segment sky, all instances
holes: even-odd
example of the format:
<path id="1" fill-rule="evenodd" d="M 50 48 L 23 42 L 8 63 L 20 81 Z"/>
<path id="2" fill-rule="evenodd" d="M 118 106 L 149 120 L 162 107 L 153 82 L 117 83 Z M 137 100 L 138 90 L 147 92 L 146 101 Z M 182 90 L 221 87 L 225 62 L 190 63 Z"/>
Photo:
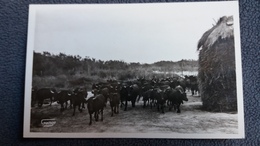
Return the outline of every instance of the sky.
<path id="1" fill-rule="evenodd" d="M 178 61 L 182 59 L 198 59 L 197 44 L 203 33 L 212 27 L 221 16 L 238 15 L 238 3 L 233 1 L 225 2 L 208 2 L 174 3 L 133 4 L 83 4 L 79 5 L 75 4 L 55 5 L 34 5 L 29 13 L 35 12 L 35 19 L 30 19 L 34 25 L 34 36 L 29 36 L 34 38 L 34 50 L 37 52 L 47 51 L 54 54 L 64 53 L 68 55 L 79 55 L 83 58 L 87 56 L 89 57 L 106 61 L 109 60 L 121 60 L 127 62 L 153 63 L 161 60 L 172 61 Z"/>

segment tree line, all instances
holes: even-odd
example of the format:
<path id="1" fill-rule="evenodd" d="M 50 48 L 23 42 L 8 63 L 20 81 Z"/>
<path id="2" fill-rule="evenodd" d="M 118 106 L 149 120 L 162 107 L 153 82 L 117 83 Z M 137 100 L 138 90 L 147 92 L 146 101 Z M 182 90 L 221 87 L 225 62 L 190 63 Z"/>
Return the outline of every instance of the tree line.
<path id="1" fill-rule="evenodd" d="M 126 78 L 130 78 L 142 74 L 141 72 L 158 71 L 164 72 L 181 71 L 190 71 L 197 70 L 198 65 L 196 60 L 186 60 L 184 59 L 176 62 L 172 61 L 161 61 L 150 64 L 142 64 L 138 62 L 134 62 L 128 63 L 121 60 L 112 60 L 104 61 L 99 59 L 91 58 L 88 56 L 82 57 L 78 55 L 69 55 L 62 53 L 56 55 L 48 52 L 34 52 L 33 65 L 33 76 L 37 76 L 42 77 L 47 76 L 70 75 L 83 74 L 87 76 L 98 76 L 104 78 L 110 76 L 114 76 L 119 77 L 119 73 L 120 71 L 126 73 L 124 74 L 120 74 L 122 77 L 122 75 Z M 129 74 L 134 74 L 132 76 Z"/>

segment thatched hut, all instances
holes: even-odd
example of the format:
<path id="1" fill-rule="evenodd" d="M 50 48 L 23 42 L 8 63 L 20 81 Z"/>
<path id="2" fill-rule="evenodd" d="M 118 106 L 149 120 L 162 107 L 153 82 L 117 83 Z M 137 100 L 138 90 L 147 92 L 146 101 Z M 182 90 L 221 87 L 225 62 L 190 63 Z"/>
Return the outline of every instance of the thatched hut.
<path id="1" fill-rule="evenodd" d="M 219 19 L 216 25 L 204 33 L 198 43 L 197 49 L 200 50 L 199 55 L 199 65 L 198 76 L 199 86 L 201 93 L 201 97 L 203 104 L 203 108 L 206 110 L 219 112 L 230 111 L 237 111 L 236 81 L 235 60 L 234 36 L 233 27 L 233 16 L 224 16 Z"/>

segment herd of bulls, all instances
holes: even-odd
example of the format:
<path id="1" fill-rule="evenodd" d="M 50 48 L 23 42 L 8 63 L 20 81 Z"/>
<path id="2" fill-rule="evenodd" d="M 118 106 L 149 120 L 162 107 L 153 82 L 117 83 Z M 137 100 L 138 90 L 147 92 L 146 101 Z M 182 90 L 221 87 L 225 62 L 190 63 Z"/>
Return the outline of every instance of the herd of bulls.
<path id="1" fill-rule="evenodd" d="M 61 105 L 60 111 L 62 112 L 66 109 L 68 105 L 68 101 L 70 101 L 70 108 L 73 108 L 73 117 L 75 114 L 76 106 L 81 113 L 83 108 L 85 108 L 85 104 L 87 104 L 88 114 L 89 112 L 90 120 L 89 125 L 93 124 L 92 123 L 92 113 L 97 122 L 99 118 L 99 114 L 101 114 L 101 122 L 103 119 L 103 110 L 109 100 L 111 111 L 111 116 L 119 113 L 119 106 L 124 107 L 125 112 L 128 106 L 128 102 L 131 101 L 132 107 L 135 107 L 136 102 L 139 102 L 141 98 L 143 101 L 143 108 L 146 108 L 148 106 L 151 108 L 156 107 L 158 111 L 164 113 L 166 105 L 171 111 L 173 107 L 179 114 L 181 112 L 180 105 L 183 104 L 183 101 L 188 101 L 186 90 L 191 90 L 193 96 L 198 91 L 198 87 L 197 78 L 194 76 L 186 76 L 185 79 L 175 78 L 171 78 L 159 79 L 161 80 L 155 78 L 148 80 L 144 78 L 130 81 L 121 81 L 109 80 L 106 82 L 94 83 L 92 86 L 92 91 L 93 96 L 89 98 L 85 98 L 89 95 L 86 88 L 76 88 L 73 90 L 61 90 L 58 92 L 52 88 L 43 88 L 39 89 L 35 88 L 32 89 L 32 105 L 33 107 L 37 100 L 38 104 L 38 107 L 41 107 L 45 99 L 50 99 L 50 105 L 55 101 Z"/>

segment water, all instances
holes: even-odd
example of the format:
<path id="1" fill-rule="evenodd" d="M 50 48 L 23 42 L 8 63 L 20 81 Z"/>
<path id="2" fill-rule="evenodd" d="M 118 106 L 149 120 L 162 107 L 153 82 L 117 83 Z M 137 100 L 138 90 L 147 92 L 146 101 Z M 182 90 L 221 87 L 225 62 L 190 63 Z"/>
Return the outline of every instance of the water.
<path id="1" fill-rule="evenodd" d="M 172 72 L 167 72 L 157 71 L 153 71 L 153 73 L 160 74 L 176 74 L 182 77 L 186 76 L 185 75 L 189 76 L 192 75 L 197 76 L 198 72 L 199 71 L 186 71 L 180 72 L 182 71 Z"/>

